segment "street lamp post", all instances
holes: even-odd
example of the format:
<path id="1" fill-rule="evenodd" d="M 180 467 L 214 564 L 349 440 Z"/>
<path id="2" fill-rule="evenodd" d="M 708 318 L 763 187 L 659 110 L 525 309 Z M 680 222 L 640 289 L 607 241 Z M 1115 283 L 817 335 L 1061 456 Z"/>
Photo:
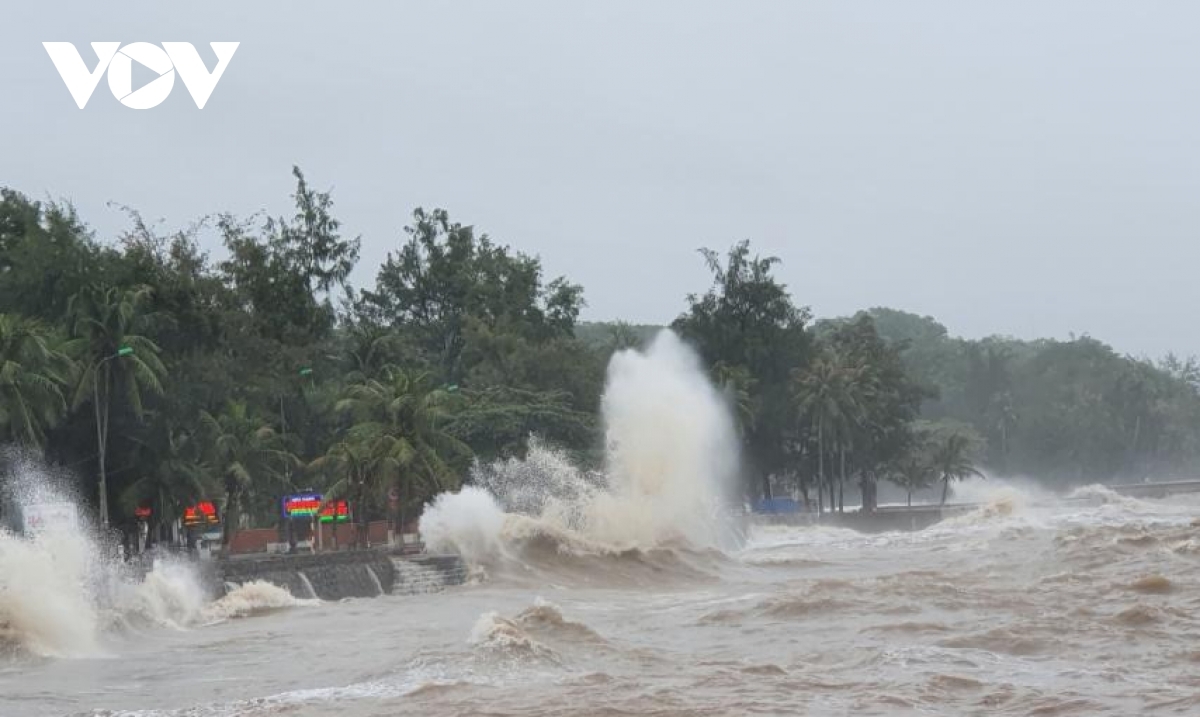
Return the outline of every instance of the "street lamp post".
<path id="1" fill-rule="evenodd" d="M 281 430 L 280 437 L 286 442 L 287 426 L 285 412 L 284 396 L 282 392 L 279 397 L 280 403 L 280 416 Z M 289 552 L 295 552 L 296 544 L 294 529 L 290 516 L 286 523 L 286 530 L 289 546 Z M 302 377 L 311 377 L 313 372 L 311 367 L 303 367 L 298 371 L 298 375 Z M 290 464 L 285 467 L 285 481 L 290 489 L 291 483 L 291 471 Z M 319 525 L 319 523 L 314 522 L 314 525 Z"/>
<path id="2" fill-rule="evenodd" d="M 108 398 L 109 389 L 106 372 L 105 403 L 102 415 L 100 404 L 99 377 L 99 369 L 110 360 L 127 356 L 134 354 L 134 349 L 129 346 L 120 346 L 116 352 L 97 361 L 93 367 L 93 377 L 94 407 L 96 418 L 99 464 L 99 513 L 101 528 L 107 529 L 109 522 L 109 517 L 106 472 L 106 447 L 108 431 Z"/>

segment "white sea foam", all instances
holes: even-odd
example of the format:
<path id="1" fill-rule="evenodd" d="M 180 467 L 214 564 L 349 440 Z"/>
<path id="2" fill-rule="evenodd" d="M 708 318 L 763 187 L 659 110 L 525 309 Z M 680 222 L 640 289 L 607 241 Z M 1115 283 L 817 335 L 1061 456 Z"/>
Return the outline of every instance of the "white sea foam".
<path id="1" fill-rule="evenodd" d="M 437 497 L 422 519 L 422 533 L 428 545 L 435 550 L 455 549 L 472 562 L 483 562 L 515 546 L 537 540 L 550 541 L 563 552 L 596 553 L 675 547 L 718 549 L 730 547 L 734 534 L 724 517 L 738 469 L 738 445 L 725 398 L 710 384 L 694 352 L 670 331 L 662 331 L 644 352 L 629 350 L 616 353 L 609 364 L 602 410 L 606 436 L 606 457 L 604 473 L 589 474 L 574 466 L 563 453 L 533 439 L 524 460 L 513 459 L 475 468 L 473 486 Z"/>

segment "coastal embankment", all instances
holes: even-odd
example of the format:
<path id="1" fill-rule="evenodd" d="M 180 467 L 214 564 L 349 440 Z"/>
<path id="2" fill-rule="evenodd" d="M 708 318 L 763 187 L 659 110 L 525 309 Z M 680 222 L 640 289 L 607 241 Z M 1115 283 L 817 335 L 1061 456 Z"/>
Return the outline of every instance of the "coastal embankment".
<path id="1" fill-rule="evenodd" d="M 434 592 L 465 582 L 466 566 L 458 555 L 400 555 L 384 548 L 310 554 L 234 556 L 213 561 L 204 567 L 205 578 L 216 595 L 225 593 L 235 586 L 256 581 L 265 581 L 287 589 L 294 597 L 333 600 L 355 597 L 375 597 L 387 594 L 413 594 Z"/>

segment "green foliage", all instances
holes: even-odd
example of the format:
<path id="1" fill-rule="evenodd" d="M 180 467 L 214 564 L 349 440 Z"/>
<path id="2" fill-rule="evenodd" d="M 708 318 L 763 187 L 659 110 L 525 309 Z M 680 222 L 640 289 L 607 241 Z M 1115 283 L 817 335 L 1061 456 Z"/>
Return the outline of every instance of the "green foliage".
<path id="1" fill-rule="evenodd" d="M 143 395 L 148 391 L 156 395 L 164 393 L 162 381 L 168 371 L 160 358 L 158 345 L 143 333 L 155 323 L 170 318 L 148 312 L 151 293 L 149 286 L 124 289 L 112 286 L 89 285 L 73 297 L 66 310 L 72 338 L 64 344 L 64 350 L 84 367 L 74 391 L 73 405 L 78 406 L 92 399 L 98 390 L 100 400 L 106 402 L 114 385 L 129 408 L 140 418 L 144 412 Z M 117 362 L 106 360 L 117 355 L 125 347 L 134 351 Z"/>
<path id="2" fill-rule="evenodd" d="M 633 348 L 643 348 L 665 327 L 656 325 L 632 324 L 621 320 L 612 322 L 579 322 L 575 328 L 575 336 L 587 345 L 593 348 L 610 352 Z"/>
<path id="3" fill-rule="evenodd" d="M 0 308 L 5 312 L 41 319 L 49 323 L 59 323 L 66 312 L 68 300 L 88 283 L 96 280 L 106 270 L 105 252 L 96 244 L 70 205 L 51 204 L 45 205 L 31 201 L 13 190 L 0 188 Z"/>
<path id="4" fill-rule="evenodd" d="M 164 418 L 155 416 L 133 438 L 134 447 L 130 454 L 138 467 L 140 475 L 122 491 L 118 506 L 127 516 L 139 507 L 149 507 L 152 511 L 152 523 L 160 539 L 165 535 L 166 526 L 187 507 L 222 492 L 222 486 L 217 482 L 215 473 L 205 462 L 205 447 L 200 437 L 180 427 L 172 425 Z"/>
<path id="5" fill-rule="evenodd" d="M 968 427 L 946 424 L 935 429 L 930 440 L 928 459 L 934 474 L 942 483 L 941 505 L 946 503 L 951 482 L 963 480 L 972 477 L 984 477 L 976 467 L 974 457 L 980 443 L 978 435 Z"/>
<path id="6" fill-rule="evenodd" d="M 1169 356 L 1159 364 L 1118 354 L 1106 345 L 1087 336 L 1064 341 L 1028 341 L 999 337 L 970 340 L 951 338 L 932 320 L 882 308 L 869 312 L 880 319 L 881 332 L 900 350 L 907 371 L 935 393 L 922 404 L 922 416 L 929 419 L 954 419 L 971 427 L 980 437 L 979 459 L 992 472 L 1031 477 L 1046 483 L 1065 485 L 1116 479 L 1135 481 L 1149 475 L 1166 476 L 1194 471 L 1200 459 L 1200 398 L 1195 361 Z"/>
<path id="7" fill-rule="evenodd" d="M 46 430 L 57 424 L 66 413 L 67 405 L 64 392 L 75 369 L 69 358 L 58 349 L 54 335 L 37 321 L 0 313 L 0 440 L 19 443 L 36 448 L 43 445 Z"/>
<path id="8" fill-rule="evenodd" d="M 502 332 L 532 342 L 571 335 L 582 304 L 582 289 L 560 278 L 543 285 L 540 261 L 493 243 L 486 234 L 476 236 L 473 227 L 452 222 L 444 209 L 427 212 L 418 208 L 413 214 L 413 224 L 404 228 L 409 238 L 395 254 L 390 254 L 378 274 L 375 290 L 363 292 L 358 311 L 377 322 L 408 333 L 444 382 L 463 381 L 473 366 L 463 360 L 470 324 L 495 332 Z"/>
<path id="9" fill-rule="evenodd" d="M 245 503 L 257 499 L 256 504 L 262 510 L 284 491 L 294 488 L 289 481 L 290 470 L 298 465 L 298 459 L 287 449 L 285 439 L 268 423 L 256 415 L 243 403 L 232 403 L 223 411 L 215 415 L 206 411 L 200 413 L 200 426 L 205 447 L 205 463 L 209 476 L 220 482 L 225 494 L 225 542 L 231 538 L 233 530 L 238 526 Z"/>
<path id="10" fill-rule="evenodd" d="M 372 461 L 370 473 L 381 484 L 388 480 L 411 495 L 426 497 L 458 487 L 458 470 L 466 466 L 471 454 L 470 448 L 446 430 L 454 408 L 456 396 L 445 388 L 434 386 L 428 373 L 386 368 L 377 379 L 367 379 L 347 386 L 336 408 L 354 419 L 346 434 L 351 443 L 368 447 L 367 455 Z"/>
<path id="11" fill-rule="evenodd" d="M 712 275 L 712 284 L 705 294 L 688 296 L 688 310 L 673 322 L 672 327 L 695 345 L 708 365 L 722 365 L 725 371 L 739 370 L 750 379 L 743 386 L 747 394 L 743 402 L 754 414 L 741 416 L 745 457 L 768 493 L 770 475 L 785 471 L 793 459 L 786 450 L 794 411 L 787 388 L 792 370 L 807 365 L 811 350 L 811 339 L 805 328 L 809 315 L 808 310 L 794 305 L 786 287 L 772 276 L 772 268 L 780 261 L 776 258 L 752 255 L 749 241 L 734 245 L 722 263 L 720 255 L 706 248 L 701 253 Z"/>
<path id="12" fill-rule="evenodd" d="M 530 435 L 537 435 L 551 442 L 584 452 L 595 442 L 595 414 L 577 409 L 569 393 L 562 391 L 533 391 L 501 386 L 493 386 L 479 390 L 466 390 L 463 394 L 464 403 L 449 425 L 449 431 L 471 447 L 482 461 L 523 455 L 526 441 Z"/>
<path id="13" fill-rule="evenodd" d="M 913 493 L 930 487 L 936 478 L 932 452 L 933 448 L 931 436 L 920 430 L 914 430 L 912 438 L 906 451 L 895 459 L 887 466 L 885 478 L 906 490 L 907 496 L 907 504 L 911 506 Z"/>
<path id="14" fill-rule="evenodd" d="M 603 445 L 597 418 L 607 362 L 614 352 L 642 347 L 659 326 L 579 322 L 583 289 L 564 278 L 546 279 L 541 262 L 452 220 L 444 210 L 417 210 L 368 291 L 356 292 L 346 283 L 358 259 L 360 240 L 345 238 L 330 194 L 316 191 L 295 168 L 294 213 L 271 219 L 218 216 L 164 235 L 129 208 L 130 230 L 111 240 L 96 240 L 69 204 L 34 202 L 13 190 L 0 189 L 0 440 L 28 446 L 81 475 L 83 496 L 117 496 L 114 522 L 128 526 L 134 507 L 152 506 L 157 520 L 170 520 L 196 499 L 214 499 L 226 505 L 227 526 L 276 524 L 279 495 L 304 483 L 350 499 L 358 521 L 388 512 L 401 521 L 437 491 L 458 487 L 474 462 L 522 455 L 535 435 L 595 467 Z M 933 319 L 882 307 L 815 324 L 775 275 L 780 260 L 756 255 L 744 240 L 724 254 L 702 250 L 712 281 L 703 293 L 691 294 L 671 326 L 698 349 L 713 383 L 727 399 L 740 436 L 750 495 L 793 484 L 831 508 L 843 506 L 845 485 L 856 479 L 866 497 L 881 478 L 911 491 L 951 483 L 980 471 L 1026 475 L 1054 484 L 1194 471 L 1200 460 L 1200 371 L 1195 360 L 1169 356 L 1158 364 L 1121 355 L 1087 336 L 1062 342 L 956 338 Z M 223 245 L 215 261 L 200 249 L 203 232 L 215 232 Z"/>

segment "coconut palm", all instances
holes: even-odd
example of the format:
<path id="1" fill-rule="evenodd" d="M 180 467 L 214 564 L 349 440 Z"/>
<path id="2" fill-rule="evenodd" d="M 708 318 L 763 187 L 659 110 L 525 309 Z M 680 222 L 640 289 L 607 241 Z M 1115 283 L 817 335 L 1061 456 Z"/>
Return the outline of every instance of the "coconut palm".
<path id="1" fill-rule="evenodd" d="M 126 511 L 131 512 L 138 507 L 146 506 L 152 509 L 151 525 L 158 540 L 164 539 L 165 526 L 186 507 L 221 494 L 221 485 L 212 478 L 202 462 L 202 446 L 195 436 L 165 420 L 153 420 L 146 429 L 133 437 L 135 462 L 142 467 L 143 474 L 122 492 L 120 502 Z"/>
<path id="2" fill-rule="evenodd" d="M 126 290 L 93 285 L 73 296 L 68 305 L 72 339 L 64 345 L 65 351 L 79 362 L 81 369 L 71 405 L 76 407 L 92 400 L 98 448 L 100 522 L 103 526 L 108 524 L 108 506 L 106 460 L 111 399 L 114 386 L 121 392 L 128 407 L 141 419 L 144 412 L 143 392 L 162 394 L 162 381 L 168 373 L 159 356 L 159 347 L 140 332 L 159 319 L 148 310 L 152 291 L 147 287 Z"/>
<path id="3" fill-rule="evenodd" d="M 407 501 L 427 497 L 441 491 L 457 488 L 456 467 L 471 455 L 470 449 L 445 430 L 454 400 L 454 390 L 434 388 L 427 373 L 406 371 L 392 367 L 382 370 L 378 378 L 363 380 L 346 388 L 337 408 L 355 421 L 347 432 L 348 443 L 364 446 L 370 470 L 374 475 L 366 481 L 376 486 L 393 485 L 399 496 L 398 504 L 402 510 Z M 402 526 L 403 514 L 397 517 Z"/>
<path id="4" fill-rule="evenodd" d="M 950 481 L 962 480 L 972 476 L 984 477 L 982 473 L 975 467 L 972 456 L 975 449 L 975 442 L 969 434 L 962 430 L 951 430 L 934 441 L 931 457 L 931 464 L 935 474 L 939 476 L 943 484 L 943 489 L 940 504 L 944 506 L 948 497 Z"/>
<path id="5" fill-rule="evenodd" d="M 371 496 L 381 494 L 384 485 L 398 469 L 398 460 L 392 455 L 390 441 L 386 439 L 376 439 L 372 436 L 354 435 L 352 439 L 337 441 L 321 456 L 308 465 L 308 469 L 328 475 L 332 480 L 325 492 L 323 505 L 330 505 L 339 500 L 346 500 L 350 506 L 350 512 L 354 519 L 354 548 L 371 547 L 371 538 L 367 530 L 367 503 Z M 337 540 L 335 529 L 334 540 Z"/>
<path id="6" fill-rule="evenodd" d="M 38 322 L 11 315 L 0 315 L 0 440 L 11 441 L 38 448 L 42 447 L 46 430 L 56 424 L 66 412 L 67 404 L 63 391 L 73 369 L 71 360 L 56 348 L 51 333 Z"/>
<path id="7" fill-rule="evenodd" d="M 349 367 L 346 380 L 350 382 L 359 381 L 376 376 L 389 365 L 389 360 L 402 350 L 402 338 L 398 333 L 386 327 L 363 321 L 350 324 L 346 331 L 347 347 L 346 351 Z"/>
<path id="8" fill-rule="evenodd" d="M 934 471 L 928 451 L 922 446 L 914 446 L 892 465 L 889 476 L 892 482 L 904 488 L 907 494 L 907 506 L 911 508 L 912 504 L 912 494 L 916 491 L 929 487 L 934 477 Z"/>
<path id="9" fill-rule="evenodd" d="M 792 392 L 800 416 L 808 421 L 816 435 L 818 467 L 818 510 L 822 509 L 821 486 L 828 486 L 831 510 L 834 504 L 833 484 L 825 476 L 825 457 L 829 443 L 837 446 L 841 459 L 843 481 L 845 468 L 845 453 L 850 444 L 853 428 L 861 419 L 864 392 L 868 389 L 862 367 L 851 364 L 841 355 L 829 351 L 816 359 L 806 370 L 794 370 L 792 376 Z"/>
<path id="10" fill-rule="evenodd" d="M 292 487 L 285 483 L 290 468 L 298 464 L 297 458 L 287 450 L 285 440 L 268 422 L 250 414 L 244 403 L 230 403 L 226 410 L 215 416 L 207 411 L 201 412 L 200 418 L 206 441 L 207 469 L 214 479 L 219 480 L 225 494 L 223 544 L 228 545 L 239 522 L 247 498 L 263 490 L 272 496 Z"/>

